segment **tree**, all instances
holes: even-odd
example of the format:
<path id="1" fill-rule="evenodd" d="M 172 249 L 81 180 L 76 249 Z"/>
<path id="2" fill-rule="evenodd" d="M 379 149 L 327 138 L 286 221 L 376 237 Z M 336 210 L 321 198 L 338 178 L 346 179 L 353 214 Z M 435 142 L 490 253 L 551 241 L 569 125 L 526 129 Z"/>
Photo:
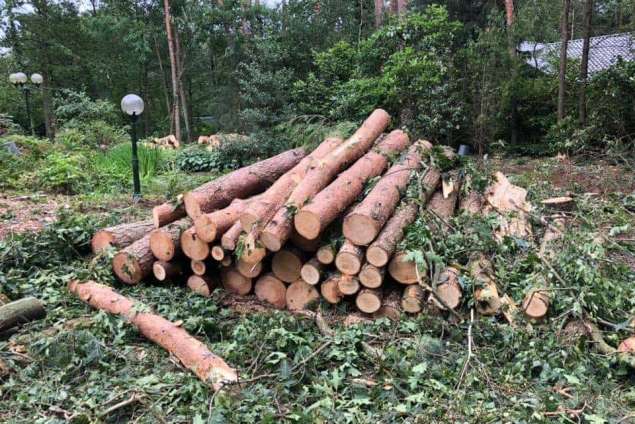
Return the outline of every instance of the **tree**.
<path id="1" fill-rule="evenodd" d="M 513 31 L 514 19 L 514 4 L 513 0 L 505 0 L 506 21 L 508 40 L 508 48 L 512 64 L 512 82 L 510 99 L 511 117 L 511 144 L 517 144 L 518 138 L 518 101 L 515 93 L 514 93 L 517 76 L 517 72 L 515 60 L 517 55 Z"/>
<path id="2" fill-rule="evenodd" d="M 169 56 L 170 60 L 171 68 L 172 94 L 173 106 L 172 115 L 174 122 L 175 135 L 179 142 L 181 138 L 180 117 L 179 87 L 178 68 L 178 63 L 177 61 L 175 44 L 173 34 L 173 28 L 169 0 L 164 0 L 164 11 L 165 25 L 168 43 Z"/>
<path id="3" fill-rule="evenodd" d="M 561 41 L 560 50 L 559 75 L 558 101 L 557 112 L 558 122 L 562 121 L 565 116 L 566 77 L 568 43 L 569 35 L 569 16 L 571 5 L 571 0 L 563 0 L 563 4 L 561 16 L 560 29 L 560 37 Z"/>
<path id="4" fill-rule="evenodd" d="M 592 32 L 593 0 L 586 0 L 584 8 L 583 44 L 580 71 L 580 77 L 581 83 L 579 97 L 579 118 L 581 126 L 586 126 L 587 122 L 587 115 L 586 94 L 588 74 L 588 68 L 590 45 L 590 40 Z"/>
<path id="5" fill-rule="evenodd" d="M 383 19 L 384 0 L 374 0 L 374 9 L 375 23 L 375 27 L 378 28 L 382 25 Z"/>

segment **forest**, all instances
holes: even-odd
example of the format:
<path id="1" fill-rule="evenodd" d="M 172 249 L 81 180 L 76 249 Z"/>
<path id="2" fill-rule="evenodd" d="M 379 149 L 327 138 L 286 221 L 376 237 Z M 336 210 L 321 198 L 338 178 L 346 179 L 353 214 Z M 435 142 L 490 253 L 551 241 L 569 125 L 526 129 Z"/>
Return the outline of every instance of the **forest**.
<path id="1" fill-rule="evenodd" d="M 635 0 L 3 0 L 0 5 L 0 422 L 14 423 L 408 422 L 494 422 L 635 423 L 635 182 Z"/>

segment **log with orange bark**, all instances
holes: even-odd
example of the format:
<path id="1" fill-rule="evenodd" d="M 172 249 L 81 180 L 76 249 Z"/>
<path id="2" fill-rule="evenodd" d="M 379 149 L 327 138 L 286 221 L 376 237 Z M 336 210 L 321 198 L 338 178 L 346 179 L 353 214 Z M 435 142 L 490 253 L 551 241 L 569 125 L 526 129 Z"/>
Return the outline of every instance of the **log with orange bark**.
<path id="1" fill-rule="evenodd" d="M 69 290 L 83 301 L 96 308 L 120 316 L 133 325 L 146 337 L 162 347 L 175 357 L 188 369 L 192 371 L 204 382 L 212 385 L 215 390 L 219 390 L 226 384 L 236 382 L 238 378 L 236 370 L 230 367 L 224 360 L 213 353 L 201 342 L 192 336 L 184 329 L 160 316 L 150 312 L 147 306 L 123 296 L 106 286 L 91 281 L 83 283 L 72 281 L 69 285 Z"/>
<path id="2" fill-rule="evenodd" d="M 278 208 L 273 217 L 264 229 L 261 236 L 263 244 L 271 251 L 276 251 L 282 248 L 291 235 L 293 228 L 293 214 L 299 210 L 311 199 L 322 190 L 341 172 L 367 152 L 390 123 L 390 116 L 383 110 L 377 109 L 367 118 L 359 129 L 353 135 L 307 172 L 306 176 L 294 189 L 282 207 Z"/>
<path id="3" fill-rule="evenodd" d="M 430 151 L 432 144 L 426 141 L 421 140 L 411 146 L 401 160 L 387 170 L 385 174 L 365 197 L 344 219 L 342 229 L 344 236 L 354 244 L 364 246 L 370 244 L 377 236 L 393 213 L 414 172 L 421 168 L 423 155 Z"/>
<path id="4" fill-rule="evenodd" d="M 310 305 L 319 301 L 320 295 L 316 287 L 307 283 L 301 279 L 294 282 L 287 287 L 286 292 L 286 303 L 287 309 L 294 311 L 307 309 Z"/>
<path id="5" fill-rule="evenodd" d="M 336 256 L 335 261 L 336 268 L 343 274 L 350 275 L 357 275 L 359 272 L 363 263 L 364 251 L 358 246 L 357 246 L 347 239 L 345 240 Z"/>
<path id="6" fill-rule="evenodd" d="M 143 237 L 120 251 L 113 257 L 112 263 L 112 267 L 115 274 L 122 282 L 133 285 L 138 283 L 143 279 L 151 275 L 155 257 L 150 248 L 150 240 L 151 234 L 149 233 Z"/>
<path id="7" fill-rule="evenodd" d="M 91 245 L 92 251 L 96 254 L 110 247 L 120 249 L 126 247 L 144 236 L 154 228 L 152 220 L 143 221 L 122 224 L 102 229 L 96 232 L 91 240 Z"/>
<path id="8" fill-rule="evenodd" d="M 294 216 L 294 224 L 297 231 L 306 238 L 314 239 L 350 205 L 363 190 L 365 184 L 368 180 L 381 174 L 388 164 L 388 157 L 398 153 L 409 145 L 409 137 L 402 130 L 395 130 L 378 143 L 376 147 L 366 154 L 345 171 L 340 174 L 335 180 L 319 193 Z"/>
<path id="9" fill-rule="evenodd" d="M 213 242 L 223 234 L 233 225 L 250 202 L 259 197 L 255 196 L 254 198 L 246 200 L 240 199 L 235 199 L 226 207 L 210 213 L 204 214 L 194 220 L 194 226 L 197 234 L 201 240 L 209 243 Z"/>
<path id="10" fill-rule="evenodd" d="M 287 288 L 284 283 L 280 280 L 272 273 L 267 273 L 259 278 L 256 282 L 254 289 L 257 298 L 262 301 L 270 304 L 279 309 L 284 309 L 287 304 L 286 297 Z"/>
<path id="11" fill-rule="evenodd" d="M 183 232 L 192 226 L 192 221 L 188 218 L 183 218 L 158 229 L 153 230 L 150 234 L 150 247 L 153 254 L 157 259 L 165 261 L 170 261 L 180 253 L 180 240 Z"/>

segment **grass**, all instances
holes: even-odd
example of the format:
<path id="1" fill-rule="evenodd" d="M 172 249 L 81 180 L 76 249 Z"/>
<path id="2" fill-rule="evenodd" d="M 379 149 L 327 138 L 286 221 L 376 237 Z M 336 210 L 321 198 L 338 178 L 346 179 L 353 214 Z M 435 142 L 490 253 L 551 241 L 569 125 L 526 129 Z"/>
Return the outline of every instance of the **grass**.
<path id="1" fill-rule="evenodd" d="M 225 305 L 222 290 L 210 299 L 197 297 L 179 284 L 124 286 L 112 280 L 107 257 L 89 259 L 86 245 L 95 228 L 118 220 L 124 209 L 94 215 L 79 206 L 39 234 L 28 234 L 0 242 L 0 284 L 13 299 L 32 294 L 46 301 L 48 314 L 45 320 L 25 325 L 9 338 L 0 339 L 0 357 L 7 370 L 0 382 L 0 421 L 9 423 L 94 422 L 184 423 L 307 422 L 564 422 L 632 422 L 635 397 L 633 371 L 596 352 L 592 345 L 580 339 L 562 337 L 562 329 L 568 319 L 583 314 L 588 318 L 612 323 L 602 326 L 606 339 L 615 346 L 632 332 L 625 324 L 635 311 L 635 272 L 617 258 L 635 255 L 633 243 L 619 241 L 621 236 L 632 234 L 633 212 L 628 198 L 615 194 L 579 198 L 575 218 L 576 228 L 553 263 L 568 283 L 557 292 L 549 320 L 534 325 L 521 320 L 516 328 L 496 319 L 482 318 L 457 324 L 444 317 L 427 314 L 404 318 L 397 324 L 383 320 L 346 327 L 342 322 L 347 306 L 320 306 L 336 332 L 331 339 L 320 334 L 312 321 L 281 312 L 242 313 Z M 123 294 L 140 299 L 171 320 L 183 320 L 183 326 L 240 370 L 241 378 L 256 380 L 216 394 L 173 362 L 162 349 L 148 342 L 122 320 L 88 308 L 65 291 L 67 280 L 91 278 L 114 286 Z M 527 274 L 539 266 L 531 250 L 511 240 L 494 253 L 498 282 L 517 301 L 523 297 Z M 442 240 L 432 239 L 439 261 L 464 261 L 464 248 L 482 240 L 488 222 L 456 219 L 453 226 L 474 231 L 460 231 Z M 525 169 L 513 179 L 528 186 L 533 202 L 555 192 L 549 181 L 558 167 L 554 162 L 540 162 L 541 166 Z M 363 340 L 384 351 L 383 359 L 369 357 L 361 346 Z M 412 227 L 410 241 L 426 239 L 425 221 Z M 474 354 L 462 376 L 467 354 L 467 334 L 471 325 Z M 431 253 L 420 244 L 412 244 L 424 256 Z M 113 406 L 132 398 L 131 403 L 113 410 Z"/>

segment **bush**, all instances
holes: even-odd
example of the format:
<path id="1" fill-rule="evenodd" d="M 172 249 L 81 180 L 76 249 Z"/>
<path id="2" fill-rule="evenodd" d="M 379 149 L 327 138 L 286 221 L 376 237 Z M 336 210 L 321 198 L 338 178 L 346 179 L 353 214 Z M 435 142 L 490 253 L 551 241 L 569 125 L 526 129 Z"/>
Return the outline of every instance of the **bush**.
<path id="1" fill-rule="evenodd" d="M 21 185 L 20 178 L 26 173 L 38 168 L 40 161 L 51 153 L 54 148 L 48 141 L 28 136 L 13 136 L 4 138 L 0 145 L 11 142 L 14 143 L 20 152 L 20 154 L 16 155 L 10 152 L 4 147 L 0 147 L 0 187 L 4 189 L 20 189 Z"/>
<path id="2" fill-rule="evenodd" d="M 32 171 L 23 175 L 20 179 L 19 186 L 23 188 L 30 188 L 34 190 L 43 190 L 57 193 L 68 194 L 76 194 L 80 192 L 89 185 L 89 180 L 87 177 L 87 173 L 89 162 L 86 156 L 81 154 L 71 154 L 55 151 L 50 154 Z"/>
<path id="3" fill-rule="evenodd" d="M 220 156 L 217 150 L 208 150 L 197 145 L 189 146 L 179 151 L 176 157 L 175 163 L 178 169 L 187 172 L 205 172 L 221 170 L 223 166 L 220 160 Z"/>
<path id="4" fill-rule="evenodd" d="M 76 128 L 88 123 L 96 121 L 102 121 L 110 125 L 120 125 L 122 120 L 118 111 L 116 105 L 108 101 L 99 99 L 95 100 L 91 99 L 86 93 L 66 89 L 62 89 L 54 99 L 55 105 L 55 116 L 60 123 L 62 128 Z"/>

